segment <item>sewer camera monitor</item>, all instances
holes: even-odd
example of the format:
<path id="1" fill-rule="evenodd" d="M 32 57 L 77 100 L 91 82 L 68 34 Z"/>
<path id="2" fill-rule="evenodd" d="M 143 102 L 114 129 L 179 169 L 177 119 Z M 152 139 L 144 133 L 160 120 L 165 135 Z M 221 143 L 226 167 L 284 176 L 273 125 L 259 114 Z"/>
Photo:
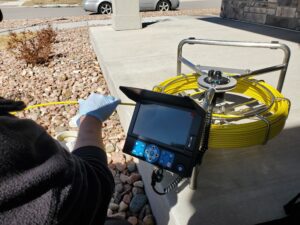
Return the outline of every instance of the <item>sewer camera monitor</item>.
<path id="1" fill-rule="evenodd" d="M 127 87 L 120 87 L 124 94 L 131 99 L 136 102 L 135 109 L 131 121 L 123 151 L 128 154 L 143 160 L 160 168 L 159 172 L 152 176 L 158 183 L 162 178 L 162 169 L 168 170 L 179 175 L 180 179 L 175 180 L 176 186 L 183 177 L 190 177 L 193 169 L 197 162 L 200 153 L 199 148 L 205 123 L 206 113 L 201 107 L 190 98 L 159 93 L 142 89 Z"/>

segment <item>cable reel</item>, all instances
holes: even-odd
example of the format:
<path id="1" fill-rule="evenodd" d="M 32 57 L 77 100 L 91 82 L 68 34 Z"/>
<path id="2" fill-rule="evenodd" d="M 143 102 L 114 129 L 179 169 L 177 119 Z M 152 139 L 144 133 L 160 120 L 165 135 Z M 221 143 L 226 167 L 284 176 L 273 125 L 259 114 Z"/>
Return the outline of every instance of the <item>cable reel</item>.
<path id="1" fill-rule="evenodd" d="M 162 82 L 153 88 L 153 91 L 174 95 L 187 96 L 192 98 L 206 109 L 208 113 L 208 117 L 206 123 L 208 128 L 202 138 L 202 144 L 199 150 L 201 153 L 197 164 L 194 168 L 190 181 L 190 189 L 197 189 L 197 180 L 199 168 L 204 154 L 208 148 L 219 149 L 227 149 L 248 147 L 267 143 L 267 141 L 279 134 L 283 129 L 290 110 L 291 102 L 280 93 L 282 89 L 290 56 L 290 49 L 285 45 L 277 42 L 267 43 L 241 42 L 197 39 L 193 38 L 181 40 L 178 46 L 177 69 L 177 76 L 168 79 Z M 283 63 L 281 64 L 252 71 L 237 69 L 195 65 L 187 59 L 182 56 L 182 49 L 185 44 L 198 44 L 224 46 L 281 49 L 284 53 Z M 277 89 L 261 80 L 254 79 L 255 76 L 267 73 L 280 70 L 280 77 L 278 83 Z M 195 73 L 186 75 L 181 72 L 182 63 L 195 71 Z M 168 186 L 174 188 L 173 183 L 179 184 L 178 177 Z M 156 170 L 154 170 L 152 176 L 152 184 L 155 179 Z M 160 170 L 158 176 L 161 180 L 162 173 Z M 164 189 L 164 195 L 171 190 Z M 158 191 L 153 187 L 156 193 Z"/>
<path id="2" fill-rule="evenodd" d="M 198 164 L 194 167 L 190 180 L 190 188 L 194 190 L 197 189 L 197 183 L 199 168 L 202 162 L 202 158 L 208 148 L 223 149 L 248 147 L 267 143 L 267 141 L 279 134 L 282 130 L 289 113 L 291 102 L 280 93 L 282 89 L 290 57 L 290 49 L 286 45 L 276 42 L 266 43 L 244 42 L 212 40 L 208 40 L 189 38 L 181 41 L 178 46 L 177 65 L 177 76 L 168 79 L 155 86 L 152 91 L 175 95 L 188 96 L 192 98 L 208 112 L 208 118 L 206 118 L 206 128 L 202 137 L 202 143 L 199 150 L 200 156 L 198 160 Z M 206 66 L 200 65 L 195 65 L 187 59 L 182 56 L 182 49 L 185 44 L 195 45 L 193 44 L 254 48 L 260 48 L 279 49 L 284 52 L 284 56 L 282 64 L 272 66 L 252 71 L 248 70 Z M 263 81 L 252 77 L 270 72 L 280 71 L 279 81 L 276 89 Z M 154 186 L 157 180 L 157 175 L 161 180 L 162 172 L 157 173 L 154 169 L 152 176 L 152 186 L 155 192 L 159 194 L 167 194 L 170 190 L 166 187 L 163 192 L 158 193 Z M 186 75 L 181 72 L 182 63 L 192 69 L 195 73 Z M 177 179 L 167 187 L 175 188 L 173 184 L 178 184 Z"/>
<path id="3" fill-rule="evenodd" d="M 280 133 L 284 126 L 289 113 L 290 105 L 290 101 L 280 93 L 283 86 L 284 79 L 289 59 L 289 49 L 286 45 L 275 43 L 257 43 L 217 41 L 194 39 L 186 39 L 181 41 L 178 47 L 178 61 L 177 70 L 178 76 L 170 78 L 162 82 L 153 88 L 154 91 L 175 95 L 186 95 L 203 104 L 204 95 L 206 90 L 210 88 L 214 88 L 216 92 L 217 98 L 213 111 L 209 143 L 209 148 L 221 149 L 232 148 L 240 148 L 263 144 Z M 248 47 L 261 47 L 284 50 L 285 56 L 284 60 L 282 64 L 254 71 L 233 69 L 229 68 L 219 68 L 194 65 L 182 56 L 182 48 L 185 43 L 192 44 L 203 44 L 227 46 Z M 278 90 L 261 80 L 254 79 L 254 76 L 277 70 L 281 70 L 280 79 L 278 85 Z M 181 65 L 182 63 L 194 69 L 195 73 L 186 75 L 181 73 Z"/>

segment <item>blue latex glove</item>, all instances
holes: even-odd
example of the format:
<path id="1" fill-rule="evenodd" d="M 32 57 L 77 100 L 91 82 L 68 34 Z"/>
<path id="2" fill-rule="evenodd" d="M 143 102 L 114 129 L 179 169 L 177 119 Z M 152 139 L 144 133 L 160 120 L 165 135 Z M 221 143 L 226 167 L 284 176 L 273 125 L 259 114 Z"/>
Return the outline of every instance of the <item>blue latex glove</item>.
<path id="1" fill-rule="evenodd" d="M 116 99 L 115 97 L 111 96 L 106 96 L 99 94 L 93 93 L 85 100 L 80 99 L 79 102 L 79 116 L 87 115 L 92 116 L 103 122 L 104 121 L 112 114 L 120 102 L 120 99 Z"/>

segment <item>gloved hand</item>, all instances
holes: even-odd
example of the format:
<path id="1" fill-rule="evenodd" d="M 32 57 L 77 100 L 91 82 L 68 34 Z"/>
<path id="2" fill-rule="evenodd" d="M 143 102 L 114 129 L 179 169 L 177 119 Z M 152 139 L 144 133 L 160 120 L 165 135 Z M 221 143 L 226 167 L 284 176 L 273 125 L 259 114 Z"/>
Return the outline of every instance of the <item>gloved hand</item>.
<path id="1" fill-rule="evenodd" d="M 86 100 L 80 99 L 79 102 L 79 114 L 76 119 L 80 118 L 82 116 L 87 115 L 92 116 L 103 122 L 104 121 L 113 113 L 119 103 L 120 103 L 120 99 L 116 99 L 115 97 L 111 96 L 105 96 L 100 94 L 92 93 Z M 77 119 L 77 121 L 77 125 L 79 121 Z"/>

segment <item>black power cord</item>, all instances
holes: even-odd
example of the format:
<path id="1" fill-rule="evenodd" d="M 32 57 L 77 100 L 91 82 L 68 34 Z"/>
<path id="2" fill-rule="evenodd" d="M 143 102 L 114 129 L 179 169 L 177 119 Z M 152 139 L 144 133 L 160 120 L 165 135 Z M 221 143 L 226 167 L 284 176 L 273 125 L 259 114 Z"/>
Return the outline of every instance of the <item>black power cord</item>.
<path id="1" fill-rule="evenodd" d="M 163 192 L 158 191 L 155 186 L 156 186 L 156 183 L 160 183 L 163 179 L 163 169 L 155 169 L 157 170 L 153 170 L 152 175 L 151 185 L 155 193 L 157 193 L 159 195 L 164 195 L 168 193 L 177 187 L 177 186 L 181 181 L 184 178 L 178 175 L 167 187 L 163 189 Z"/>

